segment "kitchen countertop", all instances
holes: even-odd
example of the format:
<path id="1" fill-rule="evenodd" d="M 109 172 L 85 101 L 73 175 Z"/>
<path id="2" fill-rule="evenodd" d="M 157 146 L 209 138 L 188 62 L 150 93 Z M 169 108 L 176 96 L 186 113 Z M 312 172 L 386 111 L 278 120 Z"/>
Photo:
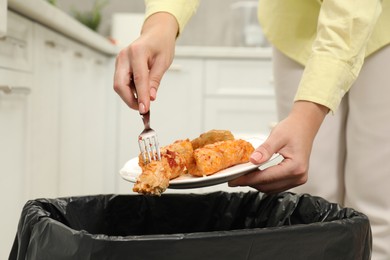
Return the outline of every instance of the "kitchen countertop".
<path id="1" fill-rule="evenodd" d="M 266 59 L 271 58 L 272 53 L 272 49 L 269 47 L 265 48 L 257 47 L 235 47 L 211 46 L 213 47 L 207 46 L 177 46 L 175 52 L 175 57 L 192 58 L 198 57 L 201 58 L 236 58 L 257 59 L 262 58 Z"/>
<path id="2" fill-rule="evenodd" d="M 60 33 L 84 44 L 90 47 L 108 55 L 113 56 L 117 54 L 120 48 L 112 43 L 106 38 L 99 34 L 91 30 L 60 9 L 43 0 L 8 0 L 8 8 L 15 12 L 20 14 L 30 19 L 46 26 Z M 247 58 L 251 59 L 266 58 L 270 58 L 272 53 L 271 48 L 239 47 L 204 46 L 176 46 L 175 57 L 192 58 Z"/>
<path id="3" fill-rule="evenodd" d="M 118 47 L 111 43 L 108 39 L 97 33 L 91 30 L 60 9 L 43 0 L 8 0 L 8 9 L 20 14 L 30 19 L 46 26 L 52 29 L 84 44 L 90 47 L 108 55 L 116 55 L 118 52 Z"/>

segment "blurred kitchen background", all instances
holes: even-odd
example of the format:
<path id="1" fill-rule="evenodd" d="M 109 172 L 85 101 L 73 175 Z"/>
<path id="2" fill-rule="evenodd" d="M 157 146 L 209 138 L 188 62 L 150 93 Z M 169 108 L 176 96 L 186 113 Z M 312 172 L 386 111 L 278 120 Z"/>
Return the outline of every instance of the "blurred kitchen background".
<path id="1" fill-rule="evenodd" d="M 213 0 L 211 1 L 203 1 L 199 6 L 197 13 L 189 22 L 184 32 L 178 40 L 177 44 L 185 46 L 266 46 L 267 44 L 261 33 L 261 29 L 257 21 L 257 0 Z M 98 29 L 98 33 L 107 36 L 111 36 L 113 22 L 112 18 L 117 14 L 127 13 L 131 15 L 143 14 L 145 6 L 143 0 L 109 0 L 107 4 L 102 11 L 102 22 Z M 82 11 L 89 11 L 94 4 L 94 0 L 87 0 L 83 1 L 73 0 L 57 0 L 57 6 L 70 14 L 75 10 Z M 127 27 L 131 31 L 131 24 Z M 245 29 L 248 35 L 246 38 Z"/>
<path id="2" fill-rule="evenodd" d="M 101 7 L 101 21 L 95 32 L 74 18 L 77 12 L 85 19 L 84 12 L 90 12 L 95 4 L 95 0 L 59 0 L 55 1 L 37 0 L 0 0 L 0 195 L 2 210 L 0 225 L 0 259 L 6 259 L 15 235 L 17 224 L 22 207 L 29 199 L 114 193 L 132 194 L 132 183 L 123 180 L 118 172 L 129 159 L 138 156 L 137 137 L 144 127 L 138 112 L 129 109 L 113 90 L 113 79 L 115 58 L 119 50 L 137 37 L 143 20 L 144 2 L 140 0 L 110 0 Z M 210 129 L 229 129 L 238 137 L 266 136 L 276 121 L 276 113 L 273 87 L 271 50 L 262 33 L 256 17 L 257 1 L 219 0 L 202 1 L 198 10 L 178 40 L 174 61 L 162 80 L 157 99 L 151 106 L 151 126 L 157 131 L 161 145 L 166 145 L 178 139 L 193 138 Z M 215 186 L 184 190 L 167 189 L 167 192 L 208 192 L 218 190 L 239 191 L 247 188 L 230 188 L 225 184 Z"/>

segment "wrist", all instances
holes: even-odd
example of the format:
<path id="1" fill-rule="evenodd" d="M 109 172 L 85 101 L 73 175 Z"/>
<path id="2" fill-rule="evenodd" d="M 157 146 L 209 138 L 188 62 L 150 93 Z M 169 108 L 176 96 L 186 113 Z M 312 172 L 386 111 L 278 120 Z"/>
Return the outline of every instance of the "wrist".
<path id="1" fill-rule="evenodd" d="M 313 102 L 307 101 L 295 101 L 293 107 L 289 115 L 296 119 L 304 125 L 307 129 L 311 129 L 313 136 L 315 136 L 323 121 L 329 111 L 329 108 L 319 104 Z"/>
<path id="2" fill-rule="evenodd" d="M 157 12 L 147 18 L 144 23 L 142 28 L 141 33 L 142 34 L 152 31 L 158 32 L 170 36 L 175 39 L 177 36 L 179 31 L 179 27 L 178 23 L 176 19 L 172 14 L 165 12 Z"/>

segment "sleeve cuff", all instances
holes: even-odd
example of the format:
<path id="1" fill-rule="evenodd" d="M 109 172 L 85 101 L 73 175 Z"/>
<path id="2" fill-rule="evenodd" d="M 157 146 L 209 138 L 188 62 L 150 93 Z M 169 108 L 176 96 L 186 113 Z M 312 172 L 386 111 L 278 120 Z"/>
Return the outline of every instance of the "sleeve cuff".
<path id="1" fill-rule="evenodd" d="M 308 60 L 300 83 L 295 97 L 295 101 L 302 100 L 314 102 L 326 106 L 334 113 L 337 109 L 343 97 L 348 91 L 356 78 L 356 76 L 352 73 L 351 68 L 347 63 L 333 58 L 321 55 L 314 55 Z"/>
<path id="2" fill-rule="evenodd" d="M 166 12 L 172 14 L 176 19 L 178 23 L 179 27 L 179 34 L 181 33 L 191 17 L 196 12 L 199 2 L 198 0 L 163 0 L 165 1 L 159 0 L 147 0 L 146 3 L 146 8 L 145 19 L 146 19 L 153 14 L 159 12 Z"/>

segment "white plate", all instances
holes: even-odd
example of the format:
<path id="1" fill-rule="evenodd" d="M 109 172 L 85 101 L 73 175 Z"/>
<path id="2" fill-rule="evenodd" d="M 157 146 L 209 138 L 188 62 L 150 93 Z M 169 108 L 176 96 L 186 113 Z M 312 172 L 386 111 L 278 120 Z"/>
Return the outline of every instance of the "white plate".
<path id="1" fill-rule="evenodd" d="M 180 176 L 170 181 L 169 188 L 176 189 L 183 189 L 196 188 L 210 186 L 220 184 L 229 181 L 247 173 L 255 169 L 260 167 L 262 169 L 278 163 L 280 161 L 276 158 L 281 158 L 280 154 L 274 154 L 271 159 L 266 162 L 259 165 L 255 165 L 249 162 L 233 166 L 208 176 L 200 177 L 195 177 L 188 174 Z M 120 174 L 123 179 L 130 182 L 135 183 L 138 177 L 141 173 L 141 169 L 138 164 L 138 156 L 128 161 L 120 171 Z M 265 140 L 264 138 L 252 137 L 245 140 L 249 142 L 256 148 Z"/>

